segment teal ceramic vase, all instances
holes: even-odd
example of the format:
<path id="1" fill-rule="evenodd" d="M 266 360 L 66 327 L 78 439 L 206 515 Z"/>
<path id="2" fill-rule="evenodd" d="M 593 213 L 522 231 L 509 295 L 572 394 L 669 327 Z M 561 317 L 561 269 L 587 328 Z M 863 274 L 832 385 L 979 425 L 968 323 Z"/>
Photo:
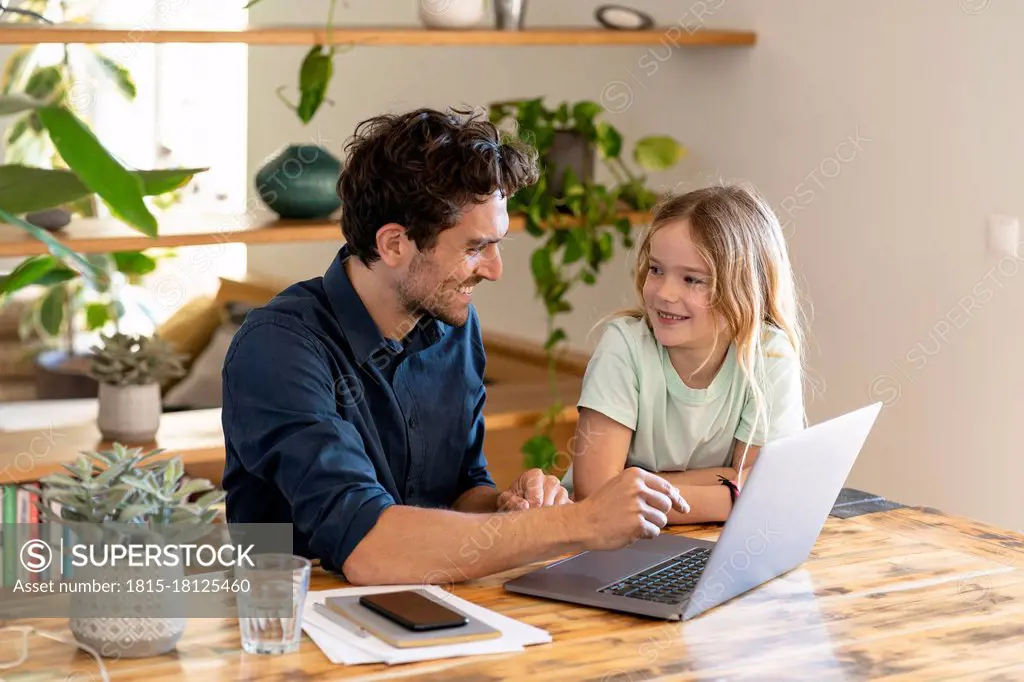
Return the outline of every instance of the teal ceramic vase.
<path id="1" fill-rule="evenodd" d="M 255 177 L 255 184 L 258 194 L 267 207 L 284 219 L 308 219 L 327 218 L 342 205 L 337 193 L 337 184 L 342 167 L 341 161 L 325 149 L 316 145 L 289 145 L 259 169 Z"/>

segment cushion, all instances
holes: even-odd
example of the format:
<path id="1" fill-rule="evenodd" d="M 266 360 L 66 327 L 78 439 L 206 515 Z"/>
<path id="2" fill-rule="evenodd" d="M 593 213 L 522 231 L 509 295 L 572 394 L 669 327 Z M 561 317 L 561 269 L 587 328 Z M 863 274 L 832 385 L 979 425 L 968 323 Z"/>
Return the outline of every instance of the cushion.
<path id="1" fill-rule="evenodd" d="M 189 369 L 188 374 L 164 394 L 164 409 L 191 409 L 214 408 L 222 406 L 222 368 L 232 338 L 239 328 L 238 324 L 227 322 L 216 328 L 209 343 L 196 358 Z"/>
<path id="2" fill-rule="evenodd" d="M 194 360 L 206 346 L 222 321 L 222 306 L 211 296 L 200 296 L 187 301 L 155 330 L 157 334 L 172 345 L 176 351 L 187 356 L 186 365 Z"/>

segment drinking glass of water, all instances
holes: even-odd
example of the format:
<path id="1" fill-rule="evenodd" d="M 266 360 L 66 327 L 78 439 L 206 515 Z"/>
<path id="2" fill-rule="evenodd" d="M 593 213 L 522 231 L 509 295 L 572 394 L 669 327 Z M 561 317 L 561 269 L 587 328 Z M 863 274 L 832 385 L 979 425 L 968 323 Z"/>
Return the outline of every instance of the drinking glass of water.
<path id="1" fill-rule="evenodd" d="M 238 566 L 234 574 L 241 587 L 237 596 L 238 616 L 243 649 L 247 652 L 257 654 L 283 654 L 298 651 L 302 629 L 302 614 L 310 580 L 311 562 L 305 558 L 288 554 L 259 554 L 250 556 L 253 566 Z"/>

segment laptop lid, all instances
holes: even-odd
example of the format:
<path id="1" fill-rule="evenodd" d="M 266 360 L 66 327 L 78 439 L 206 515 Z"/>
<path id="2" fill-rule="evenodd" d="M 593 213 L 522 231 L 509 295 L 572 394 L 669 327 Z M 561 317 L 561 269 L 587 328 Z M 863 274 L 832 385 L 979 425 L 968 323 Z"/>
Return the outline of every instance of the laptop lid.
<path id="1" fill-rule="evenodd" d="M 809 555 L 827 518 L 880 411 L 882 403 L 878 402 L 764 445 L 711 554 L 705 569 L 684 609 L 683 619 L 691 618 L 786 572 L 803 563 Z"/>

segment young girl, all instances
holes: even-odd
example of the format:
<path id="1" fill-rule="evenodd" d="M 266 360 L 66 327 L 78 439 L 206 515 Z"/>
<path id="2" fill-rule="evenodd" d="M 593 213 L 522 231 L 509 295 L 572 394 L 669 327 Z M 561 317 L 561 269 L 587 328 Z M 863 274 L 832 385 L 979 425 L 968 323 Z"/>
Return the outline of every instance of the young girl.
<path id="1" fill-rule="evenodd" d="M 802 388 L 802 343 L 792 271 L 781 227 L 767 203 L 753 191 L 736 186 L 714 186 L 669 199 L 655 210 L 651 225 L 637 245 L 636 290 L 642 307 L 612 317 L 589 363 L 583 383 L 572 464 L 563 481 L 578 501 L 586 498 L 627 467 L 639 467 L 659 474 L 677 487 L 690 506 L 690 513 L 669 512 L 668 523 L 725 521 L 762 444 L 805 428 Z"/>

